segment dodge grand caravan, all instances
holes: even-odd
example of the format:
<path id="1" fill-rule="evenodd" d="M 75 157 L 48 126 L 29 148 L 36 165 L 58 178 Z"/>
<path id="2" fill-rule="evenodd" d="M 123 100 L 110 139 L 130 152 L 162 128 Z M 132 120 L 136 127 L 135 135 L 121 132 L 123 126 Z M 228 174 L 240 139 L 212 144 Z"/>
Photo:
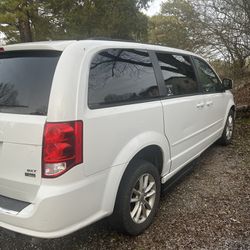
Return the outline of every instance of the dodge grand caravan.
<path id="1" fill-rule="evenodd" d="M 201 56 L 185 51 L 159 46 L 125 42 L 87 40 L 83 41 L 66 41 L 19 44 L 6 46 L 0 49 L 0 226 L 7 229 L 36 237 L 53 238 L 68 234 L 109 215 L 113 225 L 123 232 L 133 235 L 141 234 L 152 222 L 158 208 L 161 189 L 163 185 L 218 139 L 224 146 L 231 142 L 234 126 L 235 106 L 231 92 L 232 81 L 228 79 L 221 81 L 211 66 Z"/>

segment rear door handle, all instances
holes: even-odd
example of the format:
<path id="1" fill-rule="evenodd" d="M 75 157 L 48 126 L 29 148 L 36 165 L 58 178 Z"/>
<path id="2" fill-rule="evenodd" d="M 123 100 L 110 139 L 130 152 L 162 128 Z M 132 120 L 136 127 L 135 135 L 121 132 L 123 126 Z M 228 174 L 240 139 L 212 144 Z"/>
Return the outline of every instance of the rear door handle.
<path id="1" fill-rule="evenodd" d="M 204 102 L 200 103 L 195 106 L 198 108 L 203 108 L 204 106 Z"/>

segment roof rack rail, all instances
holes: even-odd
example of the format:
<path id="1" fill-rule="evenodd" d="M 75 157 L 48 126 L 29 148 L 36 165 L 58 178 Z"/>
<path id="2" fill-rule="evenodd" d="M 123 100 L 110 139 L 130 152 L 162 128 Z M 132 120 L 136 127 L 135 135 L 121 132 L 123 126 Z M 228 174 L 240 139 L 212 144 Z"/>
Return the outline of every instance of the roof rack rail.
<path id="1" fill-rule="evenodd" d="M 167 46 L 159 43 L 157 45 L 157 43 L 141 42 L 131 39 L 132 40 L 126 39 L 122 39 L 106 37 L 90 37 L 83 40 L 93 40 L 108 41 L 126 42 L 136 43 L 141 44 L 153 45 L 166 47 Z"/>
<path id="2" fill-rule="evenodd" d="M 87 40 L 94 40 L 113 41 L 128 42 L 133 42 L 138 43 L 138 42 L 132 39 L 122 39 L 106 37 L 92 37 L 84 39 Z"/>

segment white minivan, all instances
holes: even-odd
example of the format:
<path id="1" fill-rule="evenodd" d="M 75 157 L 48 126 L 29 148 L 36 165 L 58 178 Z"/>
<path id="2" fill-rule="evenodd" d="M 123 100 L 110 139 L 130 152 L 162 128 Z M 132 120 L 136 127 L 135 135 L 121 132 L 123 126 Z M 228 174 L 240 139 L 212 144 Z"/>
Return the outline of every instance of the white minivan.
<path id="1" fill-rule="evenodd" d="M 39 42 L 5 46 L 0 49 L 0 227 L 24 234 L 44 238 L 54 238 L 66 235 L 109 215 L 112 223 L 118 230 L 131 235 L 137 235 L 143 232 L 152 222 L 159 204 L 160 193 L 166 184 L 190 162 L 217 140 L 226 145 L 231 142 L 234 126 L 235 106 L 231 92 L 232 81 L 228 79 L 221 81 L 209 64 L 199 56 L 190 52 L 161 46 L 117 41 L 86 40 L 78 41 Z"/>

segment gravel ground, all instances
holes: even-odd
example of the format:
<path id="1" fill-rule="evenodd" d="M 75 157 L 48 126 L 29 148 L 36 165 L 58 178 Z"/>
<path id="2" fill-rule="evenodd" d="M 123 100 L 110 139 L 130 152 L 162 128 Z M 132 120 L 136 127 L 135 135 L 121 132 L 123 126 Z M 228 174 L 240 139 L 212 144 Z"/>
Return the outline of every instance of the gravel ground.
<path id="1" fill-rule="evenodd" d="M 153 224 L 144 234 L 137 237 L 132 237 L 121 235 L 111 230 L 105 220 L 101 221 L 97 223 L 63 238 L 52 240 L 37 240 L 19 235 L 15 239 L 4 231 L 0 229 L 0 249 L 12 250 L 17 249 L 102 249 L 214 249 L 250 249 L 250 130 L 250 119 L 237 120 L 237 127 L 233 143 L 227 147 L 223 147 L 215 144 L 211 147 L 196 161 L 194 169 L 186 176 L 184 177 L 162 197 L 159 211 Z"/>

